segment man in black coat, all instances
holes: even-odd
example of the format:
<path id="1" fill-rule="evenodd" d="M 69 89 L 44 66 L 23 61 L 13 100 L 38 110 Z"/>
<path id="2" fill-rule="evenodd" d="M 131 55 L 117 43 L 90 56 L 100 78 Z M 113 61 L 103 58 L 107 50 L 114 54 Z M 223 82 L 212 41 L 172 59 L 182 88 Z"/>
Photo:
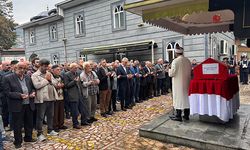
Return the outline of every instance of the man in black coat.
<path id="1" fill-rule="evenodd" d="M 67 72 L 64 76 L 64 84 L 66 89 L 67 89 L 70 107 L 71 115 L 72 116 L 73 128 L 77 129 L 81 129 L 80 125 L 79 127 L 78 117 L 79 111 L 81 115 L 81 126 L 90 125 L 90 122 L 88 122 L 89 118 L 89 111 L 87 99 L 82 96 L 81 85 L 81 83 L 79 75 L 77 72 L 78 64 L 74 63 L 73 63 L 71 64 L 70 65 L 70 71 Z"/>
<path id="2" fill-rule="evenodd" d="M 22 133 L 21 131 L 24 124 L 25 135 L 24 140 L 26 142 L 34 142 L 37 140 L 32 139 L 33 121 L 33 112 L 35 108 L 34 102 L 35 92 L 31 78 L 27 75 L 25 75 L 26 64 L 22 62 L 19 62 L 14 68 L 14 73 L 8 75 L 4 77 L 4 91 L 6 95 L 8 98 L 9 112 L 12 113 L 12 117 L 14 133 L 14 137 L 15 139 L 14 144 L 16 148 L 20 148 L 22 143 Z"/>
<path id="3" fill-rule="evenodd" d="M 119 66 L 117 70 L 118 82 L 118 95 L 121 105 L 121 109 L 124 111 L 126 111 L 125 104 L 126 95 L 128 87 L 128 71 L 126 67 L 128 62 L 128 59 L 124 57 L 122 60 L 122 62 L 120 66 Z"/>
<path id="4" fill-rule="evenodd" d="M 8 109 L 8 105 L 7 101 L 8 101 L 6 96 L 5 95 L 3 91 L 0 91 L 0 96 L 2 111 L 2 116 L 4 127 L 8 127 L 9 123 L 10 125 L 10 130 L 12 127 L 10 123 L 10 118 Z M 9 62 L 3 62 L 2 65 L 2 70 L 0 72 L 0 83 L 2 86 L 3 88 L 3 78 L 9 74 L 11 74 L 12 73 L 10 69 L 10 67 L 11 67 Z"/>

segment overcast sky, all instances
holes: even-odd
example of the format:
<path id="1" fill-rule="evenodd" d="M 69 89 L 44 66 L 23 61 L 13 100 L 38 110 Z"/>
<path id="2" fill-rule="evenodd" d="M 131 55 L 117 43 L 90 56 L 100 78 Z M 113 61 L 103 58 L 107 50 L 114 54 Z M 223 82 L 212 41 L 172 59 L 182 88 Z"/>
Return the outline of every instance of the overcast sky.
<path id="1" fill-rule="evenodd" d="M 21 24 L 28 22 L 29 22 L 30 18 L 37 15 L 38 14 L 43 11 L 46 11 L 48 5 L 49 9 L 51 9 L 55 8 L 55 4 L 59 2 L 63 1 L 65 0 L 12 0 L 13 2 L 13 7 L 14 19 L 16 23 Z"/>

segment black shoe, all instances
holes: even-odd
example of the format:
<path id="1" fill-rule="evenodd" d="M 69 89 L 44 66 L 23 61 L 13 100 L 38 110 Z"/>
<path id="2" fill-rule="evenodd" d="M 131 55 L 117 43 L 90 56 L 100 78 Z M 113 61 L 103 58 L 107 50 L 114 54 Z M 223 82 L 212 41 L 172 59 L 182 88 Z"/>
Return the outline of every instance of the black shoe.
<path id="1" fill-rule="evenodd" d="M 70 114 L 68 113 L 66 113 L 66 119 L 70 119 Z"/>
<path id="2" fill-rule="evenodd" d="M 60 129 L 54 129 L 55 132 L 60 132 Z"/>
<path id="3" fill-rule="evenodd" d="M 90 118 L 87 122 L 92 124 L 94 121 L 91 119 Z"/>
<path id="4" fill-rule="evenodd" d="M 110 111 L 105 114 L 107 115 L 113 115 L 113 113 L 114 112 Z"/>
<path id="5" fill-rule="evenodd" d="M 107 118 L 107 115 L 105 114 L 101 114 L 102 117 Z"/>
<path id="6" fill-rule="evenodd" d="M 189 120 L 189 117 L 187 116 L 188 117 L 184 116 L 183 115 L 183 119 L 188 120 Z"/>
<path id="7" fill-rule="evenodd" d="M 90 120 L 91 120 L 94 122 L 99 120 L 94 117 L 91 117 Z"/>
<path id="8" fill-rule="evenodd" d="M 123 111 L 127 111 L 127 109 L 125 108 L 120 109 Z"/>
<path id="9" fill-rule="evenodd" d="M 80 129 L 82 128 L 78 125 L 72 127 L 75 129 Z"/>
<path id="10" fill-rule="evenodd" d="M 63 125 L 63 126 L 58 129 L 60 129 L 64 130 L 68 129 L 68 127 Z"/>
<path id="11" fill-rule="evenodd" d="M 147 97 L 150 99 L 151 99 L 154 97 L 152 96 Z"/>
<path id="12" fill-rule="evenodd" d="M 46 125 L 47 125 L 47 121 L 43 120 L 43 124 Z"/>
<path id="13" fill-rule="evenodd" d="M 117 112 L 120 110 L 115 109 L 112 111 Z"/>
<path id="14" fill-rule="evenodd" d="M 38 140 L 34 139 L 25 139 L 24 137 L 24 141 L 27 142 L 32 142 L 30 143 L 35 142 Z"/>
<path id="15" fill-rule="evenodd" d="M 17 149 L 21 148 L 23 146 L 20 144 L 16 144 L 15 147 Z"/>
<path id="16" fill-rule="evenodd" d="M 169 116 L 170 120 L 171 118 L 175 118 L 177 116 L 173 115 L 171 115 Z"/>
<path id="17" fill-rule="evenodd" d="M 80 126 L 90 126 L 92 124 L 88 122 L 84 122 L 80 124 L 82 125 Z"/>
<path id="18" fill-rule="evenodd" d="M 182 119 L 181 117 L 175 117 L 177 116 L 169 118 L 174 121 L 180 121 L 181 123 Z"/>
<path id="19" fill-rule="evenodd" d="M 130 105 L 126 108 L 128 109 L 132 109 L 133 107 L 134 106 Z"/>

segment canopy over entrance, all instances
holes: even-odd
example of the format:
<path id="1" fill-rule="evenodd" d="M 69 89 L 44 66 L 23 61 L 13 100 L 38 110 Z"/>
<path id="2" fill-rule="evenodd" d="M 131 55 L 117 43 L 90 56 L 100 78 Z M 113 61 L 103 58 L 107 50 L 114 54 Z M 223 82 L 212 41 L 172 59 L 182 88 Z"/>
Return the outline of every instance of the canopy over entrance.
<path id="1" fill-rule="evenodd" d="M 125 5 L 125 9 L 128 11 L 142 16 L 144 22 L 171 30 L 181 33 L 186 34 L 196 34 L 216 32 L 234 31 L 236 38 L 250 38 L 250 0 L 186 0 L 145 0 L 140 2 L 130 3 Z"/>

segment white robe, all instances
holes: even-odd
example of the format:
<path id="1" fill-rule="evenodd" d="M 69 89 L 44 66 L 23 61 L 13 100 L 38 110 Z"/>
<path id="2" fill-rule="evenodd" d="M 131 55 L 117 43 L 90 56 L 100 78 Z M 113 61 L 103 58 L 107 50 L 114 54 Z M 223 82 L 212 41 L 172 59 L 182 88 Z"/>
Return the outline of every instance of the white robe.
<path id="1" fill-rule="evenodd" d="M 190 108 L 189 104 L 188 93 L 189 86 L 191 78 L 191 64 L 190 60 L 182 55 L 173 60 L 171 67 L 171 69 L 169 69 L 169 76 L 172 77 L 173 91 L 173 105 L 175 109 L 183 109 Z"/>

